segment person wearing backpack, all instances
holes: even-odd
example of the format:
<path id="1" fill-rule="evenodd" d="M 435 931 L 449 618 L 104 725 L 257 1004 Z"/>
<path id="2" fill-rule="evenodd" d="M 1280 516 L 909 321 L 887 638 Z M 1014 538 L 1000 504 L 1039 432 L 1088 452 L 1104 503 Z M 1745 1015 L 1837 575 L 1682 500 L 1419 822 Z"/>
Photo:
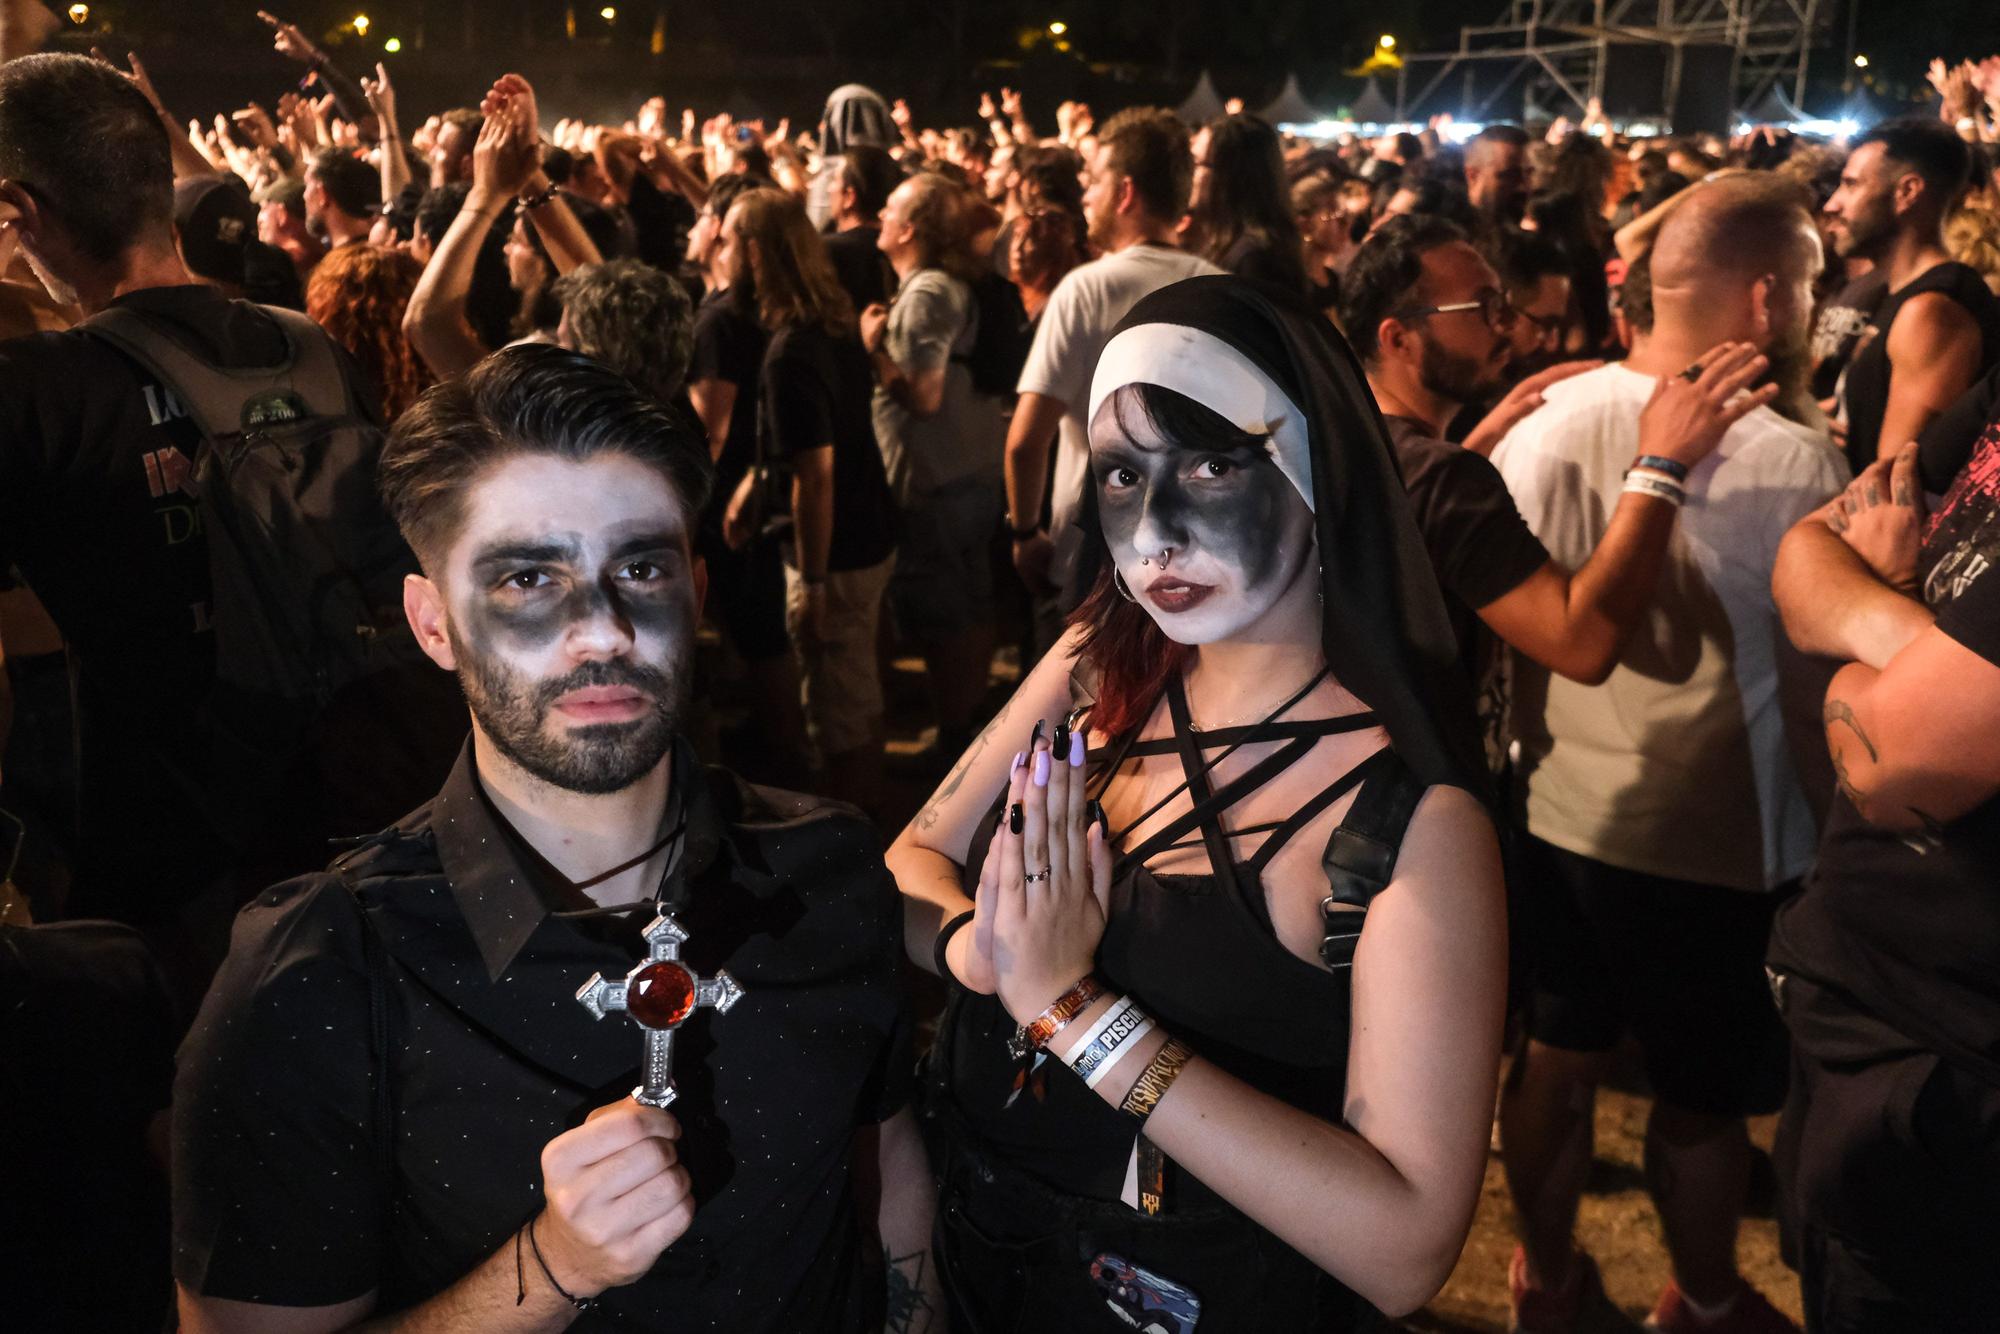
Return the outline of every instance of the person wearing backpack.
<path id="1" fill-rule="evenodd" d="M 983 702 L 994 641 L 992 549 L 1002 517 L 1002 454 L 1006 421 L 999 400 L 976 385 L 970 357 L 979 343 L 984 312 L 975 300 L 971 280 L 979 267 L 968 252 L 962 222 L 964 188 L 935 173 L 919 173 L 895 188 L 883 209 L 879 244 L 900 280 L 894 304 L 869 306 L 861 315 L 861 331 L 877 381 L 872 404 L 876 435 L 904 524 L 902 555 L 888 593 L 897 630 L 921 647 L 939 728 L 936 752 L 948 760 L 969 744 Z"/>
<path id="2" fill-rule="evenodd" d="M 412 639 L 393 630 L 402 576 L 416 566 L 373 493 L 380 415 L 359 391 L 347 358 L 305 318 L 241 302 L 189 278 L 175 247 L 168 133 L 142 93 L 113 68 L 76 55 L 28 56 L 0 68 L 0 221 L 59 300 L 72 301 L 90 317 L 78 328 L 0 342 L 0 564 L 14 563 L 45 604 L 68 642 L 77 694 L 79 781 L 75 878 L 67 913 L 124 920 L 149 938 L 182 999 L 196 999 L 222 952 L 238 883 L 262 883 L 324 860 L 328 833 L 365 831 L 444 771 L 375 744 L 385 720 L 379 674 Z M 427 718 L 419 711 L 395 721 L 414 743 Z M 449 710 L 430 719 L 463 735 L 463 718 Z M 339 818 L 337 787 L 357 803 Z M 435 744 L 448 766 L 451 740 Z"/>

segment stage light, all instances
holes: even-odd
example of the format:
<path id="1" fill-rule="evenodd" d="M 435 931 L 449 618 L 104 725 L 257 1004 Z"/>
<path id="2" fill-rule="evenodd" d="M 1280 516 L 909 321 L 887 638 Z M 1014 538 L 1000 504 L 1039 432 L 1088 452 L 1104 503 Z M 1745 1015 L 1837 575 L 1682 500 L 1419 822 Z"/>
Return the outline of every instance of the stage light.
<path id="1" fill-rule="evenodd" d="M 1059 20 L 1050 22 L 1047 29 L 1050 35 L 1059 38 L 1066 34 L 1068 25 L 1064 22 Z"/>
<path id="2" fill-rule="evenodd" d="M 370 18 L 365 14 L 357 14 L 352 21 L 352 26 L 358 35 L 365 37 L 371 24 Z"/>
<path id="3" fill-rule="evenodd" d="M 1861 69 L 1865 69 L 1869 67 L 1870 63 L 1869 58 L 1864 54 L 1857 54 L 1854 58 L 1853 63 L 1856 68 Z"/>
<path id="4" fill-rule="evenodd" d="M 1378 40 L 1378 46 L 1385 51 L 1389 51 L 1394 50 L 1396 43 L 1396 39 L 1393 35 L 1383 34 Z"/>
<path id="5" fill-rule="evenodd" d="M 395 54 L 400 52 L 402 48 L 402 44 L 399 38 L 395 37 L 391 37 L 384 43 L 384 51 L 390 54 Z"/>
<path id="6" fill-rule="evenodd" d="M 614 22 L 617 16 L 617 11 L 615 7 L 611 6 L 604 6 L 599 12 L 601 18 L 607 22 Z"/>
<path id="7" fill-rule="evenodd" d="M 90 16 L 90 10 L 88 5 L 83 3 L 77 3 L 69 6 L 67 13 L 73 24 L 81 25 L 87 22 Z"/>

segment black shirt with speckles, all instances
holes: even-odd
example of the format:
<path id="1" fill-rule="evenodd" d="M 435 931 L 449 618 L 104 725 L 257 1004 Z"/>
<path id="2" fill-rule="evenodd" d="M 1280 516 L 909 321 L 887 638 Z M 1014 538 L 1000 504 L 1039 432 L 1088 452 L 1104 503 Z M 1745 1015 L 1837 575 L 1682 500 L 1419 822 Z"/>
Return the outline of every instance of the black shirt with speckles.
<path id="1" fill-rule="evenodd" d="M 435 799 L 326 872 L 290 881 L 262 895 L 238 916 L 230 953 L 180 1054 L 174 1117 L 175 1277 L 191 1291 L 275 1305 L 330 1305 L 378 1291 L 377 1312 L 403 1310 L 443 1290 L 497 1250 L 542 1206 L 542 1146 L 635 1086 L 643 1039 L 622 1015 L 593 1020 L 575 994 L 594 971 L 619 979 L 641 958 L 649 910 L 609 919 L 560 918 L 570 897 L 482 794 L 469 745 Z M 572 1330 L 854 1331 L 879 1325 L 883 1287 L 872 1277 L 849 1173 L 854 1133 L 899 1111 L 911 1095 L 911 1035 L 900 981 L 900 903 L 871 826 L 847 807 L 750 785 L 721 769 L 702 769 L 678 742 L 672 788 L 687 802 L 685 843 L 660 895 L 690 936 L 680 956 L 702 978 L 726 967 L 746 993 L 725 1015 L 701 1008 L 678 1031 L 673 1054 L 681 1148 L 698 1203 L 693 1226 L 638 1283 L 610 1290 Z M 371 975 L 382 982 L 387 1058 L 371 1040 Z M 392 1091 L 386 1126 L 373 1091 L 383 1065 Z M 371 974 L 368 931 L 384 946 Z"/>

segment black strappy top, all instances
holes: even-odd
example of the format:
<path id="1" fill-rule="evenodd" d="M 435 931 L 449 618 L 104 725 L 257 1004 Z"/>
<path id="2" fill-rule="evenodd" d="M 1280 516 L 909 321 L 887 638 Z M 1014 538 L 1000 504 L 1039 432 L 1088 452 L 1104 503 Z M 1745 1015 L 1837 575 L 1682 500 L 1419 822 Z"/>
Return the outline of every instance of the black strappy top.
<path id="1" fill-rule="evenodd" d="M 1379 725 L 1373 712 L 1310 720 L 1277 720 L 1319 683 L 1317 678 L 1261 724 L 1203 732 L 1193 729 L 1178 679 L 1167 687 L 1173 735 L 1139 742 L 1136 728 L 1092 756 L 1088 782 L 1098 795 L 1128 758 L 1178 754 L 1185 783 L 1112 838 L 1115 846 L 1185 790 L 1191 808 L 1116 857 L 1108 925 L 1097 955 L 1097 971 L 1112 989 L 1132 995 L 1162 1027 L 1214 1063 L 1264 1092 L 1321 1117 L 1337 1121 L 1342 1114 L 1349 1033 L 1349 968 L 1361 914 L 1328 911 L 1327 972 L 1298 958 L 1276 939 L 1261 882 L 1263 870 L 1292 837 L 1341 797 L 1363 784 L 1393 786 L 1404 798 L 1375 882 L 1359 889 L 1341 864 L 1355 864 L 1353 832 L 1345 823 L 1329 845 L 1330 901 L 1361 907 L 1381 888 L 1419 785 L 1387 746 L 1332 781 L 1285 819 L 1225 832 L 1220 819 L 1232 806 L 1307 756 L 1320 738 Z M 940 1044 L 950 1096 L 967 1129 L 990 1150 L 1061 1191 L 1106 1202 L 1120 1199 L 1135 1138 L 1135 1124 L 1049 1060 L 1042 1077 L 1009 1103 L 1018 1067 L 1005 1046 L 1016 1026 L 996 997 L 960 992 L 946 1014 Z M 1145 864 L 1158 853 L 1198 845 L 1206 848 L 1211 868 L 1208 874 L 1159 874 Z M 1280 742 L 1272 752 L 1218 787 L 1210 779 L 1220 761 L 1247 744 Z M 1220 1203 L 1199 1181 L 1168 1166 L 1168 1189 L 1177 1209 Z M 996 803 L 971 846 L 984 850 L 1001 811 Z M 1233 855 L 1230 841 L 1265 834 L 1248 858 Z M 980 872 L 977 859 L 964 872 L 969 885 Z M 1345 834 L 1350 855 L 1338 855 Z"/>

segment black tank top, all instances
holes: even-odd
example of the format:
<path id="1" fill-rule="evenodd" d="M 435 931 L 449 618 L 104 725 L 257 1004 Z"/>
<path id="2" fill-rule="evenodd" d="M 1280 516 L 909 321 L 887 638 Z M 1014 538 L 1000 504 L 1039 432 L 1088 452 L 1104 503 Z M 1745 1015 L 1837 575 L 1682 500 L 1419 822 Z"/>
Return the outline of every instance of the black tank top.
<path id="1" fill-rule="evenodd" d="M 1186 782 L 1125 830 L 1114 833 L 1114 846 L 1185 790 L 1191 808 L 1115 858 L 1109 917 L 1096 968 L 1111 990 L 1130 995 L 1165 1029 L 1205 1058 L 1260 1090 L 1317 1116 L 1338 1122 L 1343 1111 L 1350 1014 L 1348 968 L 1320 969 L 1292 954 L 1275 936 L 1262 886 L 1262 871 L 1290 838 L 1343 796 L 1373 777 L 1402 770 L 1400 759 L 1386 746 L 1330 783 L 1284 820 L 1224 832 L 1220 819 L 1231 807 L 1303 758 L 1320 738 L 1379 725 L 1373 713 L 1197 732 L 1190 724 L 1178 681 L 1168 687 L 1174 735 L 1142 743 L 1130 732 L 1093 755 L 1088 785 L 1097 795 L 1127 758 L 1178 753 Z M 941 1040 L 948 1094 L 966 1128 L 987 1150 L 1059 1191 L 1107 1203 L 1120 1200 L 1135 1142 L 1134 1123 L 1065 1071 L 1047 1066 L 1015 1095 L 1018 1066 L 1006 1049 L 1016 1024 L 996 997 L 960 992 L 948 1011 Z M 1168 1210 L 1217 1206 L 1218 1196 L 1168 1163 L 1165 1180 Z M 1145 864 L 1163 851 L 1203 845 L 1212 870 L 1202 875 L 1159 874 Z M 1223 757 L 1247 744 L 1282 743 L 1240 775 L 1216 789 L 1208 777 Z M 984 850 L 1001 811 L 996 803 L 971 846 Z M 1250 856 L 1237 856 L 1230 841 L 1264 835 Z M 971 884 L 980 872 L 977 859 L 964 873 Z"/>
<path id="2" fill-rule="evenodd" d="M 1978 372 L 1982 374 L 2000 360 L 2000 304 L 1978 272 L 1965 264 L 1946 260 L 1886 296 L 1873 319 L 1874 336 L 1854 356 L 1847 368 L 1844 393 L 1848 425 L 1846 453 L 1856 475 L 1878 457 L 1892 370 L 1887 349 L 1889 333 L 1904 303 L 1917 296 L 1938 291 L 1970 313 L 1981 331 L 1984 346 Z M 1892 450 L 1906 442 L 1890 442 Z"/>

